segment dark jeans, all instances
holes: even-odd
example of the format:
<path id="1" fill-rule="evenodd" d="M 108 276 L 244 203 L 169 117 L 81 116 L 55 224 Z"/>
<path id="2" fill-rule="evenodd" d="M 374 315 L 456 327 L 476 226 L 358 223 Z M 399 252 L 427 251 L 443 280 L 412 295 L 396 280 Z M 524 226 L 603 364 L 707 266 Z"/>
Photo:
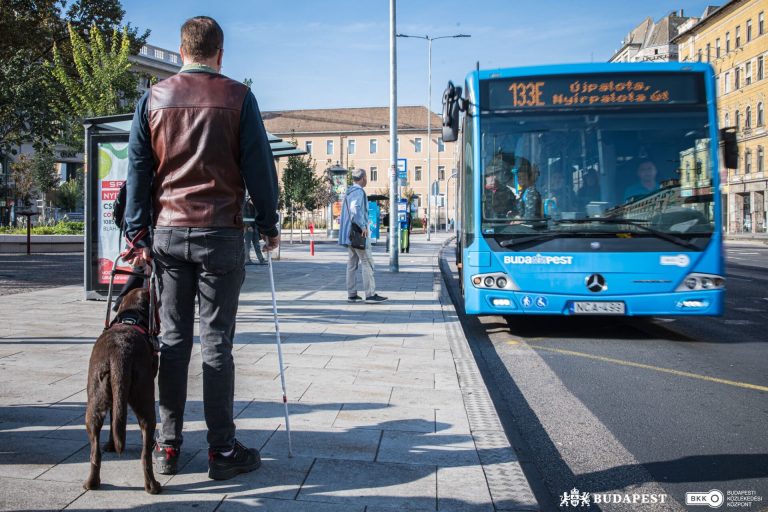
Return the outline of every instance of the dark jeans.
<path id="1" fill-rule="evenodd" d="M 235 436 L 235 426 L 233 420 L 233 404 L 235 371 L 232 350 L 239 296 L 245 274 L 243 232 L 237 229 L 203 228 L 171 228 L 157 227 L 154 232 L 153 250 L 159 282 L 162 337 L 158 383 L 161 426 L 158 432 L 158 443 L 162 446 L 179 447 L 183 441 L 182 432 L 187 390 L 188 369 L 193 345 L 193 331 L 195 316 L 195 296 L 199 303 L 200 338 L 203 370 L 203 395 L 204 413 L 208 431 L 207 441 L 211 449 L 227 451 L 233 447 Z"/>

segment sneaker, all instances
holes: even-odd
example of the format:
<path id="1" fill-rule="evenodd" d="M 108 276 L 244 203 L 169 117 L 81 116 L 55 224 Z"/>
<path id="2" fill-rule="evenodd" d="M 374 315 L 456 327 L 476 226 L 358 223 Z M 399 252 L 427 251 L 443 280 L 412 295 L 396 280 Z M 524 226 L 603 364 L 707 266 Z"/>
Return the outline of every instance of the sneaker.
<path id="1" fill-rule="evenodd" d="M 178 448 L 168 447 L 161 447 L 156 442 L 152 455 L 155 471 L 160 474 L 167 475 L 175 475 L 178 470 L 178 462 L 180 451 Z"/>
<path id="2" fill-rule="evenodd" d="M 369 297 L 366 297 L 365 302 L 368 303 L 379 303 L 388 300 L 388 298 L 386 297 L 381 296 L 377 294 L 375 294 Z"/>
<path id="3" fill-rule="evenodd" d="M 259 468 L 261 464 L 261 459 L 258 450 L 251 448 L 247 448 L 238 441 L 235 442 L 232 452 L 229 456 L 225 456 L 220 452 L 209 450 L 209 469 L 208 474 L 209 478 L 216 480 L 227 480 L 241 473 L 246 473 Z"/>
<path id="4" fill-rule="evenodd" d="M 355 294 L 354 296 L 348 296 L 348 297 L 347 301 L 351 303 L 357 302 L 362 300 L 362 299 L 359 295 Z"/>

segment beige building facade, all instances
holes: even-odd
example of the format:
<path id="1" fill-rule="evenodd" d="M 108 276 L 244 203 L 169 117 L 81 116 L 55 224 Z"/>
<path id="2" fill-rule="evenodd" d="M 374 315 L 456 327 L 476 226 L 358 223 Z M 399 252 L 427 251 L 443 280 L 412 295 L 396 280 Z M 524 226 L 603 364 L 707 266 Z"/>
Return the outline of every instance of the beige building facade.
<path id="1" fill-rule="evenodd" d="M 717 79 L 718 112 L 720 127 L 736 128 L 739 148 L 739 166 L 735 169 L 721 169 L 721 193 L 723 198 L 724 224 L 729 233 L 765 233 L 768 226 L 766 215 L 768 208 L 768 173 L 765 153 L 768 149 L 768 131 L 766 127 L 766 105 L 768 101 L 768 29 L 768 0 L 731 0 L 678 35 L 672 42 L 678 44 L 681 61 L 708 61 L 714 68 Z"/>
<path id="2" fill-rule="evenodd" d="M 286 140 L 295 138 L 298 148 L 303 149 L 316 161 L 318 174 L 325 174 L 328 168 L 337 164 L 348 169 L 359 167 L 368 170 L 368 184 L 366 189 L 369 194 L 389 194 L 390 145 L 389 132 L 389 107 L 372 107 L 262 112 L 267 131 Z M 432 129 L 430 143 L 427 136 L 427 111 L 425 107 L 405 106 L 398 108 L 398 159 L 404 159 L 407 170 L 406 186 L 400 189 L 412 189 L 416 196 L 415 202 L 417 218 L 423 218 L 426 214 L 428 188 L 427 153 L 428 142 L 431 147 L 430 179 L 438 184 L 438 196 L 432 207 L 431 220 L 444 230 L 447 219 L 453 219 L 456 179 L 453 175 L 457 163 L 456 143 L 442 143 L 440 117 L 433 113 L 431 119 Z M 281 176 L 286 160 L 278 160 L 278 171 Z"/>

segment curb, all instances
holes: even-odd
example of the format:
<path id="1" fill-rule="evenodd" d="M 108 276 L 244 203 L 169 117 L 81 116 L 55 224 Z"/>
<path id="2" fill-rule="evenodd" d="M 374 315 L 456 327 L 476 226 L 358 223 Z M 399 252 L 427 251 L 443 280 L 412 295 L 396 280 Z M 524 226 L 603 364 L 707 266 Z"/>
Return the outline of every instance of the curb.
<path id="1" fill-rule="evenodd" d="M 444 250 L 456 237 L 451 237 L 442 243 L 435 262 L 434 283 L 442 309 L 448 339 L 456 368 L 457 374 L 471 433 L 496 510 L 513 511 L 539 511 L 540 507 L 535 497 L 516 454 L 507 437 L 465 335 L 446 283 L 442 265 L 442 255 Z"/>

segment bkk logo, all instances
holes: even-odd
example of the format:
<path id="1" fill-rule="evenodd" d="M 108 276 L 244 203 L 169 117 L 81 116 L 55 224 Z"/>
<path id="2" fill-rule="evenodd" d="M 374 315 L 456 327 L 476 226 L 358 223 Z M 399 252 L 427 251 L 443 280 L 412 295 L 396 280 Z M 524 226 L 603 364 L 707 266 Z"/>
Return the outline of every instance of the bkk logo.
<path id="1" fill-rule="evenodd" d="M 580 492 L 577 488 L 573 488 L 570 492 L 564 492 L 561 497 L 560 507 L 570 508 L 587 507 L 591 504 L 654 504 L 659 503 L 663 504 L 667 502 L 667 495 L 662 493 L 658 494 L 641 493 L 598 493 Z"/>
<path id="2" fill-rule="evenodd" d="M 660 256 L 660 265 L 670 266 L 687 267 L 690 263 L 690 259 L 687 255 L 683 254 L 677 255 L 664 255 Z"/>
<path id="3" fill-rule="evenodd" d="M 548 264 L 571 265 L 573 261 L 573 256 L 544 256 L 540 254 L 536 254 L 535 256 L 504 256 L 504 264 Z"/>

